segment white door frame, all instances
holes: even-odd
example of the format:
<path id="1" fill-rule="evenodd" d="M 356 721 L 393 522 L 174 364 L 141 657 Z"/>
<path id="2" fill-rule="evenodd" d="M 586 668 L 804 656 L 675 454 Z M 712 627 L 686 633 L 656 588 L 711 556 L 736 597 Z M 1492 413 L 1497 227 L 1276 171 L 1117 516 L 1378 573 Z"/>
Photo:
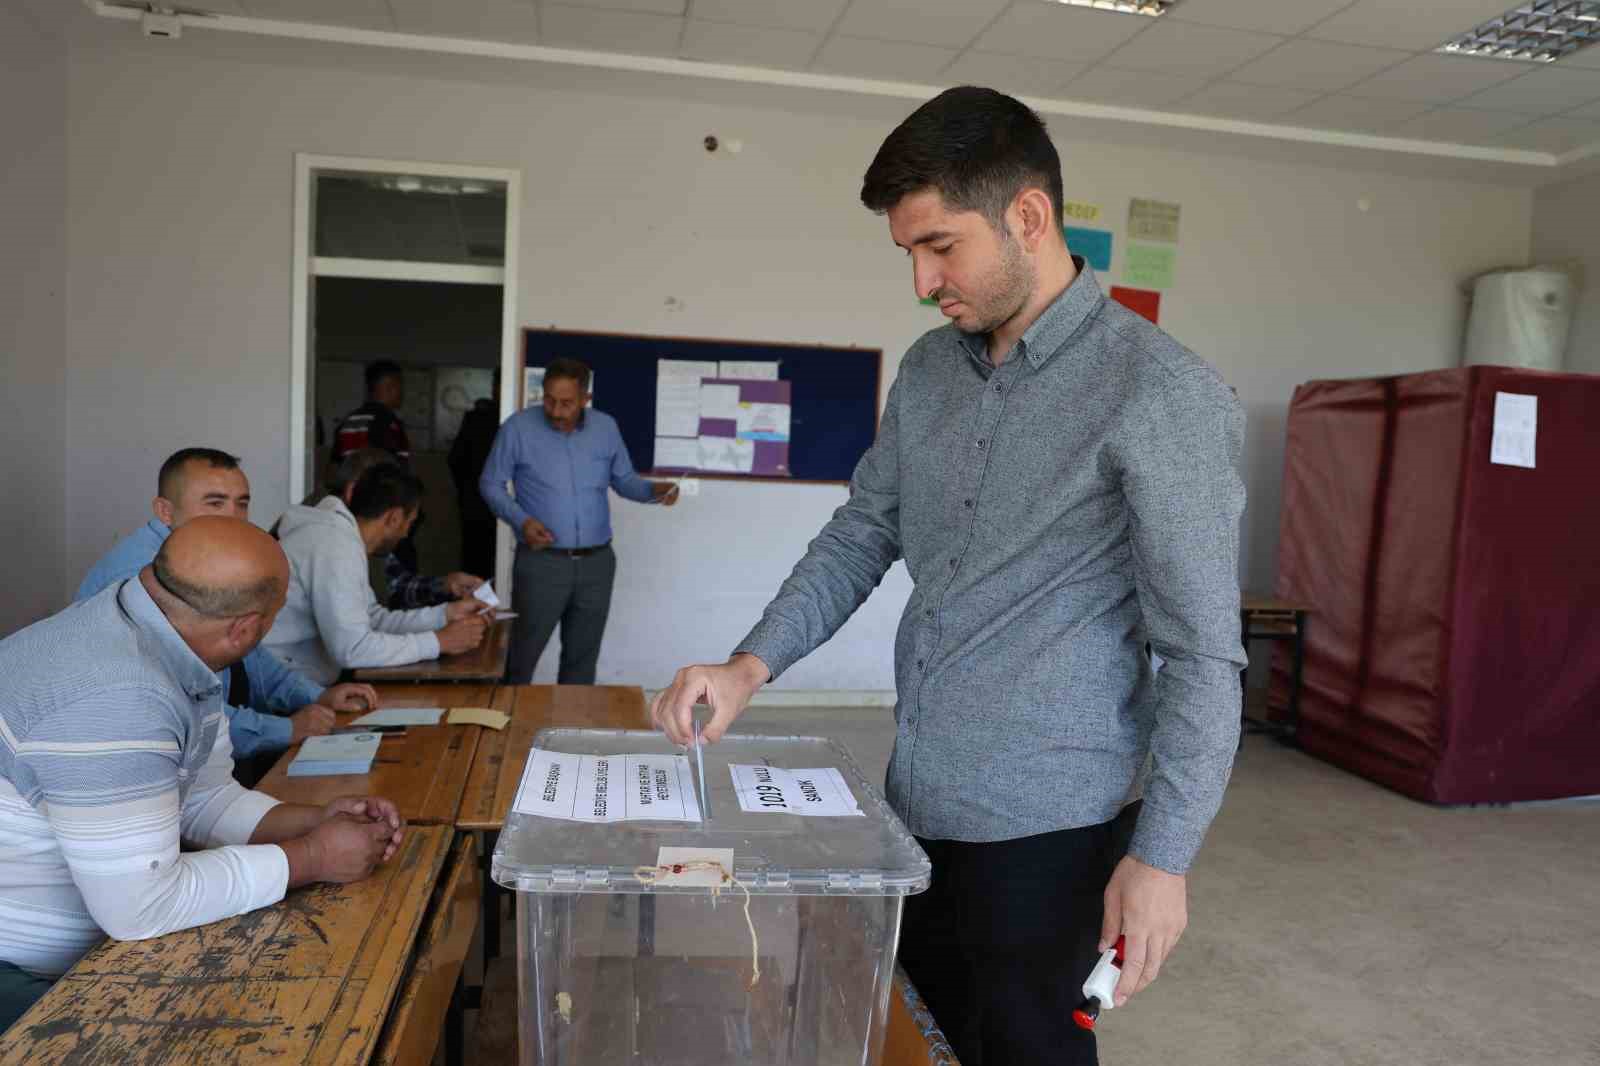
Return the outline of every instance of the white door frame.
<path id="1" fill-rule="evenodd" d="M 367 174 L 399 174 L 492 181 L 506 185 L 500 372 L 500 421 L 514 414 L 520 393 L 520 352 L 517 308 L 520 222 L 520 170 L 449 163 L 435 163 L 296 153 L 293 232 L 289 489 L 286 507 L 299 503 L 307 494 L 310 457 L 314 450 L 308 416 L 311 398 L 311 299 L 314 276 L 311 237 L 315 174 L 325 171 L 348 171 Z M 500 589 L 509 591 L 512 542 L 509 528 L 497 521 L 496 579 Z M 493 280 L 487 275 L 480 278 L 452 278 L 448 280 Z M 418 263 L 419 270 L 439 269 Z"/>

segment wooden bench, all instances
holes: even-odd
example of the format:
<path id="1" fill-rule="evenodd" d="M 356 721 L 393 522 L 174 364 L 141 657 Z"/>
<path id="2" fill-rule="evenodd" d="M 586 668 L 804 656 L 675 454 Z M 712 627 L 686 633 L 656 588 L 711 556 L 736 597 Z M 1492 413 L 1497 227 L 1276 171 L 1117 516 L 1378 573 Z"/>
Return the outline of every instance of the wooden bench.
<path id="1" fill-rule="evenodd" d="M 1241 641 L 1247 649 L 1252 640 L 1287 640 L 1292 646 L 1290 689 L 1283 720 L 1278 722 L 1260 722 L 1245 717 L 1245 724 L 1249 727 L 1275 732 L 1286 740 L 1294 738 L 1298 724 L 1299 700 L 1302 682 L 1306 629 L 1311 607 L 1307 604 L 1258 595 L 1244 594 L 1240 597 Z M 1241 672 L 1241 694 L 1247 693 L 1247 669 Z"/>

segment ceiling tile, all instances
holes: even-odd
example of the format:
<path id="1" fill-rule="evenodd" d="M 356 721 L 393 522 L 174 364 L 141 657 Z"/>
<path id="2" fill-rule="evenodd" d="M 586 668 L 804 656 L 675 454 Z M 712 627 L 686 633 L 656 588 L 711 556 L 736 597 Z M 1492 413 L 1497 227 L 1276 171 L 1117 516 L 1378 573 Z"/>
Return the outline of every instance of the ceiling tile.
<path id="1" fill-rule="evenodd" d="M 828 29 L 844 9 L 849 0 L 748 0 L 694 0 L 693 17 L 698 20 L 717 21 L 748 25 L 820 31 Z"/>
<path id="2" fill-rule="evenodd" d="M 1553 115 L 1600 99 L 1600 71 L 1558 69 L 1547 66 L 1540 66 L 1517 78 L 1502 83 L 1460 101 L 1464 106 L 1479 109 L 1507 111 L 1530 115 Z"/>
<path id="3" fill-rule="evenodd" d="M 829 40 L 813 63 L 814 70 L 875 79 L 933 83 L 939 80 L 939 74 L 957 54 L 957 50 L 919 44 L 890 42 L 841 36 Z"/>
<path id="4" fill-rule="evenodd" d="M 1348 91 L 1352 95 L 1377 98 L 1439 103 L 1450 102 L 1528 72 L 1528 68 L 1522 64 L 1460 56 L 1430 54 L 1415 57 L 1350 87 Z"/>
<path id="5" fill-rule="evenodd" d="M 667 55 L 676 53 L 684 20 L 669 16 L 636 12 L 605 10 L 562 5 L 545 5 L 542 12 L 543 43 L 554 46 L 625 53 Z"/>
<path id="6" fill-rule="evenodd" d="M 1563 117 L 1586 119 L 1600 121 L 1600 102 L 1575 109 Z"/>
<path id="7" fill-rule="evenodd" d="M 1021 55 L 1072 62 L 1094 62 L 1151 24 L 1149 18 L 1040 2 L 1017 4 L 1009 9 L 974 42 L 973 48 L 987 52 Z"/>
<path id="8" fill-rule="evenodd" d="M 1229 74 L 1230 80 L 1248 84 L 1281 86 L 1310 90 L 1337 91 L 1406 60 L 1410 54 L 1399 50 L 1382 49 L 1303 39 L 1290 41 Z"/>
<path id="9" fill-rule="evenodd" d="M 1159 20 L 1111 55 L 1107 61 L 1122 69 L 1140 69 L 1213 78 L 1229 72 L 1283 42 L 1283 37 L 1236 30 Z"/>
<path id="10" fill-rule="evenodd" d="M 680 54 L 685 58 L 724 63 L 797 69 L 806 67 L 822 41 L 821 34 L 804 31 L 754 27 L 690 20 Z"/>
<path id="11" fill-rule="evenodd" d="M 1159 108 L 1167 106 L 1193 94 L 1204 85 L 1206 79 L 1141 71 L 1130 71 L 1098 66 L 1068 84 L 1062 93 L 1063 98 L 1135 108 Z"/>
<path id="12" fill-rule="evenodd" d="M 1570 118 L 1548 118 L 1513 130 L 1497 138 L 1497 143 L 1507 146 L 1559 154 L 1600 142 L 1600 123 Z"/>
<path id="13" fill-rule="evenodd" d="M 1357 0 L 1353 4 L 1306 32 L 1309 37 L 1350 43 L 1393 47 L 1417 51 L 1430 50 L 1513 7 L 1516 0 Z"/>
<path id="14" fill-rule="evenodd" d="M 1009 0 L 854 0 L 835 31 L 843 35 L 964 48 L 1006 5 Z"/>
<path id="15" fill-rule="evenodd" d="M 1249 120 L 1262 120 L 1274 118 L 1307 104 L 1323 94 L 1287 88 L 1246 85 L 1225 81 L 1211 84 L 1175 106 L 1174 110 L 1195 114 L 1202 114 Z"/>
<path id="16" fill-rule="evenodd" d="M 1071 64 L 1034 58 L 974 52 L 965 52 L 943 74 L 941 80 L 947 84 L 969 84 L 991 87 L 1004 92 L 1025 95 L 1059 97 L 1061 88 L 1087 68 L 1081 64 Z"/>
<path id="17" fill-rule="evenodd" d="M 239 5 L 248 15 L 256 17 L 368 28 L 394 29 L 394 22 L 384 0 L 244 0 Z"/>
<path id="18" fill-rule="evenodd" d="M 1349 4 L 1350 0 L 1183 0 L 1165 18 L 1214 26 L 1290 35 L 1297 34 Z"/>
<path id="19" fill-rule="evenodd" d="M 1516 126 L 1526 124 L 1527 117 L 1504 112 L 1482 111 L 1459 108 L 1440 108 L 1423 114 L 1396 126 L 1390 131 L 1395 135 L 1463 144 L 1486 143 Z"/>
<path id="20" fill-rule="evenodd" d="M 477 38 L 509 42 L 535 42 L 538 38 L 538 13 L 534 0 L 453 0 L 448 7 L 431 0 L 388 0 L 397 28 L 406 32 Z"/>
<path id="21" fill-rule="evenodd" d="M 1329 95 L 1315 101 L 1303 108 L 1280 117 L 1281 124 L 1312 128 L 1326 128 L 1364 132 L 1385 132 L 1427 110 L 1427 105 L 1419 102 L 1368 99 L 1342 95 Z"/>
<path id="22" fill-rule="evenodd" d="M 687 0 L 564 0 L 566 5 L 601 9 L 636 11 L 670 15 L 685 15 Z"/>

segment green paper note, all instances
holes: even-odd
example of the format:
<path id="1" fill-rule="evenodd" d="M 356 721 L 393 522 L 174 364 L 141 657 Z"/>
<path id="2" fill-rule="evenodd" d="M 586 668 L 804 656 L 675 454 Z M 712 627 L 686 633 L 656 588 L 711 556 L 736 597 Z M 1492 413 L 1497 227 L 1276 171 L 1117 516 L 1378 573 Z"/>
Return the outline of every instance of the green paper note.
<path id="1" fill-rule="evenodd" d="M 1172 247 L 1133 243 L 1129 242 L 1124 249 L 1124 283 L 1130 287 L 1154 290 L 1165 290 L 1172 287 L 1175 270 L 1176 249 Z"/>

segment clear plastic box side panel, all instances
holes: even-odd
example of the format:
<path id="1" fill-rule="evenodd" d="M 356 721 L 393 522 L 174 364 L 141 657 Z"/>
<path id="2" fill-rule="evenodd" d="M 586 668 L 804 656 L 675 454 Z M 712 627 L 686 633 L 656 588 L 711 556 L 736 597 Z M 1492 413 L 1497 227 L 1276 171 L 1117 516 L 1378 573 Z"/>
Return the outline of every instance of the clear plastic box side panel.
<path id="1" fill-rule="evenodd" d="M 517 893 L 521 1064 L 528 1066 L 627 1064 L 631 1066 L 877 1066 L 882 1056 L 903 896 L 742 895 L 731 889 L 718 895 L 659 893 Z"/>

